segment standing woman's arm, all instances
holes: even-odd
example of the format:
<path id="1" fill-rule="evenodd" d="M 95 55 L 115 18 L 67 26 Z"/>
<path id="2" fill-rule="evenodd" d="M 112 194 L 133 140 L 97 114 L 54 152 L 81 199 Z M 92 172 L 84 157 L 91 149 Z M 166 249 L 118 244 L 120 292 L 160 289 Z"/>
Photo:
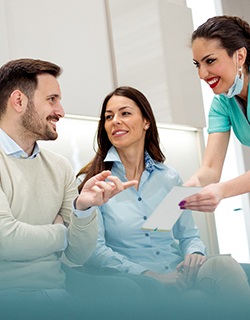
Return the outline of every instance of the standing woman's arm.
<path id="1" fill-rule="evenodd" d="M 230 136 L 230 131 L 225 132 L 213 133 L 209 134 L 207 144 L 204 155 L 203 161 L 201 166 L 193 176 L 189 180 L 184 183 L 185 186 L 205 186 L 209 184 L 219 182 L 227 150 Z"/>

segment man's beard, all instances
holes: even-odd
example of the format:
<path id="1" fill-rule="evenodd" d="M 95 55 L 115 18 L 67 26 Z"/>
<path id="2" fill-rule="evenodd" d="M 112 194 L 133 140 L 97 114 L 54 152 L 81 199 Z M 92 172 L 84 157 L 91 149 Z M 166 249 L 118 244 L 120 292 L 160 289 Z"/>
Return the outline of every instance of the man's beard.
<path id="1" fill-rule="evenodd" d="M 27 105 L 27 109 L 21 119 L 21 124 L 23 128 L 25 133 L 30 133 L 30 135 L 36 135 L 36 140 L 53 140 L 57 139 L 58 135 L 57 132 L 52 129 L 48 124 L 44 124 L 38 113 L 36 112 L 35 107 L 33 101 L 29 100 Z M 48 121 L 57 117 L 49 116 L 45 119 Z"/>

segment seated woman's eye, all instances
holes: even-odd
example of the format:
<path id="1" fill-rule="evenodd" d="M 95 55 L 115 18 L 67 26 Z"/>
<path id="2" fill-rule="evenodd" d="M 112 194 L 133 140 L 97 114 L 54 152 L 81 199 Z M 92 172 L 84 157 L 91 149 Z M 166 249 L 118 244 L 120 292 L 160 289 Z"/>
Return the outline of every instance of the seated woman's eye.
<path id="1" fill-rule="evenodd" d="M 105 120 L 108 120 L 112 119 L 113 116 L 111 115 L 106 115 L 105 118 Z"/>

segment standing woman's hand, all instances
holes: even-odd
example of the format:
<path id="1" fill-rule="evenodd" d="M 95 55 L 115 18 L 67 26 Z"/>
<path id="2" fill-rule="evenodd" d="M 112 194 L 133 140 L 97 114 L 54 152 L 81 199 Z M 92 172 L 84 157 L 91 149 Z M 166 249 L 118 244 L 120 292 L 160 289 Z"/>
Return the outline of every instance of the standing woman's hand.
<path id="1" fill-rule="evenodd" d="M 222 185 L 221 183 L 214 183 L 216 184 L 211 184 L 203 188 L 200 192 L 186 198 L 182 200 L 179 204 L 180 208 L 184 210 L 184 209 L 191 210 L 206 212 L 212 212 L 216 209 L 220 202 L 223 198 Z"/>

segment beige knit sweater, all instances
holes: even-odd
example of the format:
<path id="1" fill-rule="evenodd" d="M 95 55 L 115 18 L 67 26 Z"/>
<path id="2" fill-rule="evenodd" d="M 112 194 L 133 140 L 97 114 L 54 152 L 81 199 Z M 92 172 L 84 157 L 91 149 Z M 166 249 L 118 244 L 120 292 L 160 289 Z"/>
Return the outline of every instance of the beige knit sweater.
<path id="1" fill-rule="evenodd" d="M 19 159 L 6 155 L 0 146 L 0 288 L 17 287 L 63 288 L 65 275 L 61 269 L 60 255 L 64 246 L 66 235 L 67 241 L 66 255 L 73 263 L 82 264 L 89 258 L 95 247 L 97 236 L 97 220 L 95 210 L 88 218 L 78 218 L 72 214 L 72 202 L 77 194 L 74 173 L 67 160 L 61 156 L 44 149 L 33 159 Z M 70 223 L 68 228 L 61 224 L 52 224 L 58 213 L 62 215 L 65 221 Z"/>

